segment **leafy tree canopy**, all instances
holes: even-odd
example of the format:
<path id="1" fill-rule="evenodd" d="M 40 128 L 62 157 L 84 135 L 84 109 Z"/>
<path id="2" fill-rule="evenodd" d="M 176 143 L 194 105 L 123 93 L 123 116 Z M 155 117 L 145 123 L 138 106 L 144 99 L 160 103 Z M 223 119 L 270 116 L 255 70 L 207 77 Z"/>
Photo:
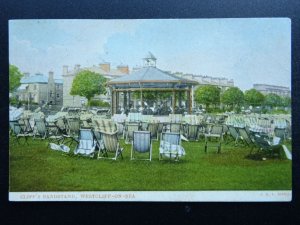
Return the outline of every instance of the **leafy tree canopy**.
<path id="1" fill-rule="evenodd" d="M 218 87 L 211 85 L 207 85 L 197 89 L 195 92 L 195 101 L 200 104 L 205 104 L 207 109 L 211 104 L 215 104 L 215 105 L 220 103 L 220 90 Z"/>
<path id="2" fill-rule="evenodd" d="M 155 91 L 144 91 L 142 92 L 143 96 L 143 99 L 146 100 L 152 100 L 152 101 L 156 99 L 160 99 L 163 100 L 168 98 L 172 96 L 172 94 L 171 92 Z M 140 99 L 141 92 L 140 91 L 136 91 L 133 93 L 133 97 L 136 99 Z"/>
<path id="3" fill-rule="evenodd" d="M 244 95 L 242 91 L 237 87 L 231 87 L 225 91 L 221 96 L 221 102 L 227 105 L 233 105 L 231 106 L 237 105 L 241 105 L 243 103 L 244 99 Z"/>
<path id="4" fill-rule="evenodd" d="M 101 75 L 87 70 L 84 70 L 79 72 L 76 76 L 73 81 L 71 90 L 70 94 L 73 95 L 77 95 L 82 96 L 88 99 L 89 102 L 94 95 L 105 94 L 106 92 L 106 83 L 107 79 Z"/>
<path id="5" fill-rule="evenodd" d="M 269 95 L 268 93 L 265 97 L 264 104 L 268 106 L 274 107 L 282 105 L 282 99 L 279 95 L 271 93 Z"/>
<path id="6" fill-rule="evenodd" d="M 249 89 L 251 90 L 246 90 L 244 96 L 245 100 L 248 105 L 256 106 L 261 105 L 264 101 L 264 95 L 260 92 L 255 89 Z"/>
<path id="7" fill-rule="evenodd" d="M 9 68 L 9 92 L 13 92 L 14 91 L 21 85 L 20 81 L 23 76 L 23 75 L 15 65 L 11 65 L 10 63 Z"/>
<path id="8" fill-rule="evenodd" d="M 288 96 L 284 97 L 281 97 L 281 106 L 288 107 L 292 106 L 291 105 L 291 97 L 286 97 Z"/>

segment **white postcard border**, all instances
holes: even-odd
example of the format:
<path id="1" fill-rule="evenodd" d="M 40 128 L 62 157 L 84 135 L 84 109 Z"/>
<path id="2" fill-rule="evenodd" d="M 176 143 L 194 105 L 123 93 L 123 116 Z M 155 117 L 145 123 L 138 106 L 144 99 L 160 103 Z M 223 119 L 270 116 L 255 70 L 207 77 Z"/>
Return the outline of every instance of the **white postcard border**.
<path id="1" fill-rule="evenodd" d="M 20 202 L 29 202 L 52 201 L 76 201 L 121 202 L 143 201 L 154 202 L 290 202 L 292 199 L 292 190 L 280 190 L 278 191 L 119 191 L 91 191 L 69 192 L 9 192 L 9 201 Z"/>

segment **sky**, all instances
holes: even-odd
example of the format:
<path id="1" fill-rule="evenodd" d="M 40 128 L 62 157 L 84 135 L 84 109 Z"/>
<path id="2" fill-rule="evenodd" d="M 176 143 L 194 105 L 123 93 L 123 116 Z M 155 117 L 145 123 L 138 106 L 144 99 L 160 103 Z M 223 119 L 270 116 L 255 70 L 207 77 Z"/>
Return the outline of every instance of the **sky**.
<path id="1" fill-rule="evenodd" d="M 88 67 L 105 62 L 110 62 L 113 68 L 119 65 L 128 65 L 130 69 L 137 66 L 142 66 L 142 59 L 150 50 L 157 59 L 157 67 L 167 71 L 188 73 L 233 79 L 235 85 L 244 90 L 252 88 L 254 83 L 263 83 L 291 87 L 291 23 L 289 18 L 245 18 L 243 19 L 166 19 L 128 20 L 9 20 L 9 63 L 15 65 L 23 72 L 48 74 L 51 69 L 54 73 L 56 78 L 61 78 L 63 65 L 68 65 L 70 69 L 74 68 L 75 64 L 79 64 L 83 67 Z"/>

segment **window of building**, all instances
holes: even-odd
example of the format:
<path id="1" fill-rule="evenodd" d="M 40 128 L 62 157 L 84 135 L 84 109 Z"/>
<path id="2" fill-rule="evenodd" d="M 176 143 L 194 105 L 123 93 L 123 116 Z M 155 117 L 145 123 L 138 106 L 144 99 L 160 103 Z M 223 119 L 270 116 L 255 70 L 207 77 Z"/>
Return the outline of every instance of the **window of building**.
<path id="1" fill-rule="evenodd" d="M 50 92 L 50 97 L 54 96 L 53 95 L 53 92 L 51 90 Z"/>
<path id="2" fill-rule="evenodd" d="M 58 98 L 61 96 L 58 94 L 55 96 Z"/>

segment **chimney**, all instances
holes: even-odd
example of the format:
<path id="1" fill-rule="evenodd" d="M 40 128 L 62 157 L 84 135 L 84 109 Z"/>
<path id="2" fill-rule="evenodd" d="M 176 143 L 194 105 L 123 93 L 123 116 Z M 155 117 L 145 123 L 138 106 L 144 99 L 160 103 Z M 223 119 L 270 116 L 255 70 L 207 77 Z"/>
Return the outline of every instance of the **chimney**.
<path id="1" fill-rule="evenodd" d="M 63 75 L 67 75 L 68 73 L 68 67 L 69 66 L 65 65 L 63 67 Z"/>
<path id="2" fill-rule="evenodd" d="M 80 65 L 78 64 L 76 64 L 74 68 L 75 71 L 78 71 L 80 69 Z"/>
<path id="3" fill-rule="evenodd" d="M 118 70 L 124 74 L 129 74 L 129 68 L 126 64 L 126 66 L 121 65 L 117 67 Z"/>
<path id="4" fill-rule="evenodd" d="M 51 81 L 49 80 L 53 81 L 54 79 L 54 75 L 53 71 L 49 71 L 48 80 Z"/>
<path id="5" fill-rule="evenodd" d="M 106 72 L 110 72 L 110 63 L 100 63 L 99 65 L 101 69 L 105 71 Z"/>

